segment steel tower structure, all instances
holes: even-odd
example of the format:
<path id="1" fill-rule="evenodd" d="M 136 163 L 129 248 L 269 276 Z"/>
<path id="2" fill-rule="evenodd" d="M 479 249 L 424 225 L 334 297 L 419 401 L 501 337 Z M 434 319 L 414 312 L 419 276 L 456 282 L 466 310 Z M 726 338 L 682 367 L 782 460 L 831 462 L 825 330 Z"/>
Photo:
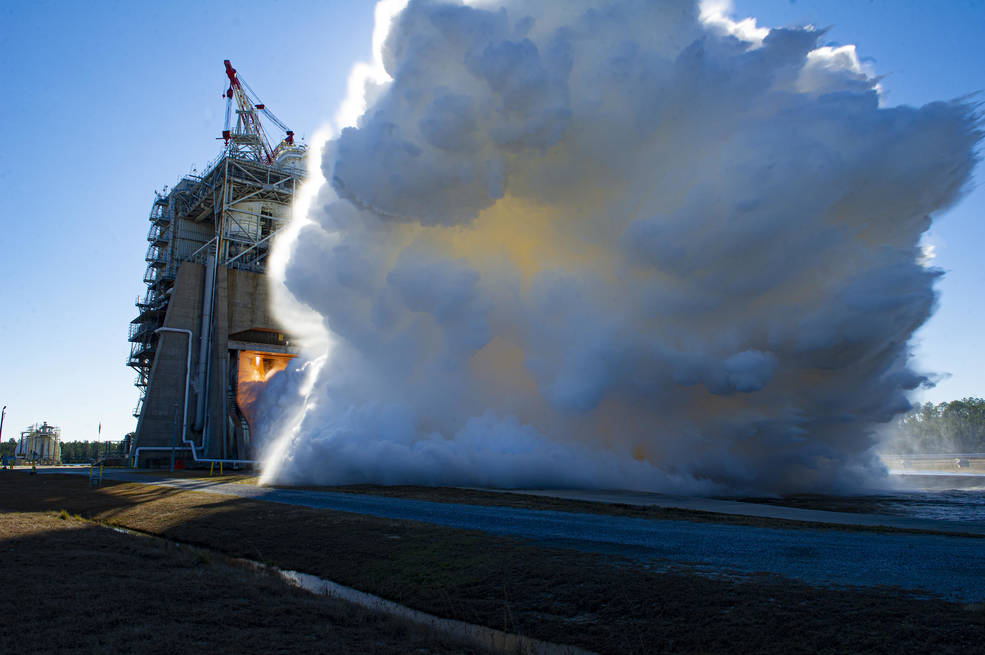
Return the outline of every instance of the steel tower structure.
<path id="1" fill-rule="evenodd" d="M 150 213 L 144 282 L 148 289 L 136 303 L 138 313 L 129 326 L 130 354 L 126 364 L 135 370 L 140 397 L 134 413 L 139 423 L 130 451 L 135 465 L 158 464 L 171 457 L 172 441 L 179 461 L 248 460 L 255 458 L 248 407 L 244 407 L 243 381 L 262 382 L 292 355 L 289 339 L 269 313 L 264 275 L 273 237 L 289 222 L 291 203 L 304 175 L 305 146 L 295 143 L 293 131 L 276 119 L 226 59 L 226 125 L 222 133 L 223 149 L 202 173 L 185 176 L 169 191 L 155 192 Z M 276 147 L 271 145 L 267 133 L 275 128 L 284 134 Z M 236 121 L 230 124 L 234 106 Z"/>

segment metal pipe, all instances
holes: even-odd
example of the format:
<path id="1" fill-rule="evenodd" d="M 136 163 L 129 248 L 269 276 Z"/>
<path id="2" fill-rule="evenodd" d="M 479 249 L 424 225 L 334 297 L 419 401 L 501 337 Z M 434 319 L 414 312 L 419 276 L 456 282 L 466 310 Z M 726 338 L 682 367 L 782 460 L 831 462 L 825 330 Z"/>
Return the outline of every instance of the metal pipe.
<path id="1" fill-rule="evenodd" d="M 132 457 L 132 467 L 136 469 L 136 465 L 139 461 L 140 451 L 148 450 L 153 451 L 171 451 L 173 447 L 167 446 L 162 446 L 158 447 L 152 446 L 143 446 L 135 449 Z M 185 450 L 189 448 L 183 446 L 176 449 L 178 450 Z"/>
<path id="2" fill-rule="evenodd" d="M 222 401 L 222 454 L 223 458 L 227 457 L 228 429 L 228 414 L 227 399 L 229 391 L 230 381 L 228 377 L 227 370 L 228 355 L 222 360 L 222 374 L 221 379 L 223 380 Z"/>
<path id="3" fill-rule="evenodd" d="M 184 407 L 184 417 L 182 431 L 182 442 L 189 446 L 194 462 L 212 462 L 238 464 L 259 464 L 258 460 L 218 459 L 200 458 L 196 449 L 205 446 L 197 446 L 187 438 L 188 416 L 187 416 L 190 375 L 192 331 L 183 329 L 163 327 L 157 329 L 155 333 L 167 332 L 185 334 L 188 338 L 188 349 L 186 361 L 186 373 Z M 134 465 L 139 461 L 139 451 L 144 450 L 170 450 L 170 447 L 140 447 L 135 450 L 134 459 Z"/>
<path id="4" fill-rule="evenodd" d="M 216 290 L 219 274 L 219 264 L 228 256 L 222 252 L 229 249 L 224 238 L 226 227 L 226 212 L 229 207 L 229 201 L 232 191 L 232 186 L 228 180 L 229 159 L 226 158 L 223 178 L 223 205 L 216 232 L 216 249 L 213 266 L 212 290 L 210 296 L 210 311 L 211 319 L 209 323 L 206 365 L 204 379 L 204 396 L 209 396 L 211 377 L 211 349 L 214 332 L 214 317 Z M 195 429 L 202 429 L 202 450 L 208 453 L 210 442 L 210 436 L 208 412 L 204 412 L 202 424 Z"/>
<path id="5" fill-rule="evenodd" d="M 207 260 L 205 270 L 205 284 L 203 298 L 201 329 L 197 382 L 198 394 L 194 430 L 201 430 L 203 426 L 203 420 L 206 396 L 206 370 L 207 362 L 211 354 L 210 342 L 212 313 L 214 308 L 215 286 L 215 255 L 210 255 Z"/>
<path id="6" fill-rule="evenodd" d="M 224 459 L 218 458 L 216 459 L 198 459 L 195 461 L 202 462 L 213 462 L 217 463 L 240 464 L 249 464 L 254 465 L 259 464 L 259 460 L 235 459 Z"/>
<path id="7" fill-rule="evenodd" d="M 254 465 L 259 464 L 258 460 L 221 459 L 210 459 L 197 457 L 194 448 L 189 446 L 180 446 L 176 450 L 191 450 L 193 457 L 193 461 L 200 463 L 214 463 L 243 464 L 250 464 Z M 140 451 L 148 450 L 151 451 L 171 451 L 171 446 L 144 446 L 136 448 L 133 458 L 135 464 L 138 460 Z"/>
<path id="8" fill-rule="evenodd" d="M 201 246 L 195 251 L 190 255 L 188 257 L 189 260 L 193 260 L 197 255 L 207 248 L 212 245 L 212 243 L 216 241 L 215 237 Z"/>

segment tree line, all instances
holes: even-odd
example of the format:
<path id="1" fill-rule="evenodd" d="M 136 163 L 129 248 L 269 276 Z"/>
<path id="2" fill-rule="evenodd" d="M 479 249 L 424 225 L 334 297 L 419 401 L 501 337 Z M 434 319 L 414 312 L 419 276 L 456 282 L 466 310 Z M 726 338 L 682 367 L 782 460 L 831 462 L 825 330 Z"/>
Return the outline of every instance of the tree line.
<path id="1" fill-rule="evenodd" d="M 63 463 L 83 463 L 90 462 L 107 457 L 125 456 L 128 452 L 131 435 L 129 433 L 122 441 L 61 441 L 61 459 Z"/>
<path id="2" fill-rule="evenodd" d="M 929 402 L 915 406 L 908 412 L 897 419 L 896 429 L 887 445 L 893 452 L 903 454 L 914 453 L 941 454 L 964 453 L 985 453 L 985 399 L 970 397 L 965 399 L 934 404 Z"/>
<path id="3" fill-rule="evenodd" d="M 122 441 L 61 441 L 61 462 L 66 463 L 86 463 L 107 457 L 126 456 L 128 452 L 132 433 L 129 433 Z M 8 440 L 0 443 L 0 456 L 14 456 L 17 445 L 17 441 L 13 437 Z"/>

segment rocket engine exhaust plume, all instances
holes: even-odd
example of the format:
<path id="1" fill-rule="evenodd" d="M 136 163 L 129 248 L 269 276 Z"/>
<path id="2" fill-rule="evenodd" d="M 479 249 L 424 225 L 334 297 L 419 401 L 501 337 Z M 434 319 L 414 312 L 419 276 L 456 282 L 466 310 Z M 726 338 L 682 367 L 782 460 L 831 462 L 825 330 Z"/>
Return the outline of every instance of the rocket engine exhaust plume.
<path id="1" fill-rule="evenodd" d="M 936 271 L 922 260 L 919 242 L 935 214 L 954 203 L 971 177 L 981 133 L 976 107 L 964 100 L 917 107 L 881 107 L 878 80 L 860 64 L 853 46 L 823 47 L 823 32 L 808 28 L 767 30 L 686 1 L 446 2 L 413 0 L 380 27 L 378 72 L 365 67 L 352 106 L 366 107 L 357 121 L 325 142 L 318 163 L 324 180 L 279 245 L 272 283 L 285 322 L 314 324 L 303 368 L 274 377 L 265 396 L 266 480 L 287 483 L 355 483 L 597 487 L 704 492 L 833 491 L 857 487 L 882 470 L 872 453 L 875 428 L 909 407 L 906 394 L 926 380 L 908 368 L 908 340 L 934 309 Z"/>

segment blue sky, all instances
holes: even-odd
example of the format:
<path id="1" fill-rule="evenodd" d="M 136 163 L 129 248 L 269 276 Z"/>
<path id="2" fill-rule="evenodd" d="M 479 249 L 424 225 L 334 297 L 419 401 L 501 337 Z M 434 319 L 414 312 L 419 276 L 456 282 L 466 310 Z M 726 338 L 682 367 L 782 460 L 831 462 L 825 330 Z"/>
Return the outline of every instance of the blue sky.
<path id="1" fill-rule="evenodd" d="M 136 424 L 130 415 L 137 400 L 133 371 L 123 365 L 130 349 L 125 336 L 141 292 L 151 194 L 217 155 L 224 114 L 222 60 L 228 58 L 274 112 L 301 136 L 310 136 L 333 116 L 345 93 L 351 64 L 369 58 L 373 4 L 367 1 L 331 2 L 272 1 L 135 3 L 92 0 L 7 3 L 0 10 L 0 80 L 4 94 L 0 158 L 0 226 L 0 405 L 8 404 L 4 438 L 42 419 L 62 427 L 66 439 L 95 439 L 101 421 L 103 438 L 120 438 Z M 756 16 L 765 27 L 807 23 L 831 27 L 825 38 L 834 44 L 856 43 L 860 57 L 882 74 L 887 104 L 921 104 L 985 89 L 985 0 L 868 1 L 736 0 L 734 17 Z M 919 398 L 935 401 L 985 393 L 985 354 L 981 337 L 985 324 L 985 191 L 979 183 L 958 206 L 939 219 L 928 238 L 937 250 L 937 265 L 947 270 L 937 314 L 916 336 L 919 369 L 951 374 Z"/>

